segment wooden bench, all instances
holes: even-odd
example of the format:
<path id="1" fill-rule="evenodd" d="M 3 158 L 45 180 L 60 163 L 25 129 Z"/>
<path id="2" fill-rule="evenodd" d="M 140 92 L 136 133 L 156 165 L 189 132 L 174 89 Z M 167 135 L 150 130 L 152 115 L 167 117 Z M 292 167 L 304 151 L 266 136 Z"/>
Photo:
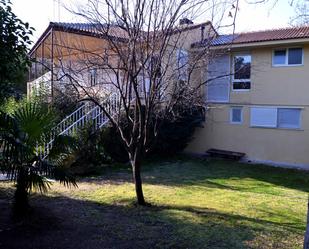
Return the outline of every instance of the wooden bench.
<path id="1" fill-rule="evenodd" d="M 245 156 L 246 154 L 244 153 L 231 151 L 215 149 L 212 148 L 212 149 L 207 150 L 206 153 L 212 157 L 229 158 L 227 159 L 239 160 Z"/>

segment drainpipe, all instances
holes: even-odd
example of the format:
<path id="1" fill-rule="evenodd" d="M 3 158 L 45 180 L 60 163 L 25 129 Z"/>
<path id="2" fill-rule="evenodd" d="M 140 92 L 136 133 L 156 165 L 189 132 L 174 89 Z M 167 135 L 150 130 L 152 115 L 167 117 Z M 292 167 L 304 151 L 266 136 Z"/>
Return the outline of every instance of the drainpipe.
<path id="1" fill-rule="evenodd" d="M 204 39 L 204 36 L 205 26 L 202 26 L 201 29 L 201 41 L 205 40 Z"/>

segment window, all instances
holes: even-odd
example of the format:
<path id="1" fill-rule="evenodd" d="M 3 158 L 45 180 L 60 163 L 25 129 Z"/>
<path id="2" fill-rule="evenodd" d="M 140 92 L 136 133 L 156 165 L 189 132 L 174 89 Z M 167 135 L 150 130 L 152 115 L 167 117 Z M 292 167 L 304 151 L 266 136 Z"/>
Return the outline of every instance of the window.
<path id="1" fill-rule="evenodd" d="M 252 107 L 251 110 L 251 114 L 250 125 L 256 127 L 268 127 L 275 128 L 277 125 L 277 108 L 257 107 Z"/>
<path id="2" fill-rule="evenodd" d="M 207 78 L 208 82 L 206 86 L 207 91 L 206 100 L 208 102 L 228 102 L 229 100 L 231 76 L 230 77 L 231 71 L 230 67 L 231 63 L 231 57 L 227 54 L 223 54 L 212 59 L 208 66 L 207 73 Z"/>
<path id="3" fill-rule="evenodd" d="M 186 81 L 188 76 L 187 74 L 188 64 L 188 52 L 186 50 L 182 49 L 178 49 L 177 52 L 177 64 L 179 75 L 178 79 L 184 81 Z"/>
<path id="4" fill-rule="evenodd" d="M 97 83 L 97 69 L 90 69 L 89 74 L 90 87 L 91 86 L 95 86 Z"/>
<path id="5" fill-rule="evenodd" d="M 241 124 L 242 122 L 243 117 L 242 112 L 242 107 L 231 107 L 230 112 L 230 122 L 233 124 Z"/>
<path id="6" fill-rule="evenodd" d="M 234 55 L 233 66 L 234 71 L 233 74 L 233 90 L 249 90 L 251 87 L 251 79 L 250 81 L 251 75 L 251 55 L 236 55 L 235 57 Z"/>
<path id="7" fill-rule="evenodd" d="M 281 128 L 292 128 L 290 129 L 297 128 L 295 129 L 300 128 L 300 116 L 301 110 L 299 109 L 283 108 L 279 108 L 278 111 L 278 127 Z"/>
<path id="8" fill-rule="evenodd" d="M 254 127 L 260 127 L 277 128 L 298 129 L 301 127 L 301 123 L 300 119 L 301 115 L 301 109 L 297 108 L 287 108 L 265 107 L 252 107 L 251 110 L 251 114 L 250 125 Z"/>
<path id="9" fill-rule="evenodd" d="M 289 48 L 287 49 L 278 49 L 274 50 L 273 57 L 273 65 L 276 66 L 285 66 L 302 65 L 303 63 L 303 49 L 301 48 Z"/>

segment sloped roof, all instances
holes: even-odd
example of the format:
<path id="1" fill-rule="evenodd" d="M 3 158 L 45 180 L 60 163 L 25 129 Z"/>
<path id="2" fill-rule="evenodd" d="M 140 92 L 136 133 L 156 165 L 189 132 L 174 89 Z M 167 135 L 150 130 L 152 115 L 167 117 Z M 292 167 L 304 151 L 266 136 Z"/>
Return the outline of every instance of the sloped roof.
<path id="1" fill-rule="evenodd" d="M 49 33 L 51 29 L 61 31 L 74 33 L 84 35 L 92 36 L 100 38 L 103 38 L 107 36 L 111 37 L 123 42 L 127 41 L 128 35 L 127 31 L 118 25 L 111 25 L 88 23 L 77 23 L 55 22 L 50 22 L 49 26 L 34 45 L 28 54 L 31 54 L 36 48 L 42 42 Z M 169 31 L 171 35 L 180 32 L 188 31 L 206 26 L 208 25 L 215 31 L 212 26 L 211 22 L 207 21 L 202 23 L 190 25 L 185 25 L 176 27 Z M 143 30 L 141 33 L 141 38 L 143 35 Z M 144 35 L 147 35 L 146 31 Z"/>
<path id="2" fill-rule="evenodd" d="M 86 23 L 75 23 L 55 22 L 51 22 L 50 25 L 51 26 L 55 29 L 70 32 L 74 32 L 83 34 L 87 34 L 97 36 L 102 36 L 107 34 L 113 37 L 124 39 L 128 38 L 127 32 L 124 29 L 117 25 L 106 25 L 102 24 Z"/>
<path id="3" fill-rule="evenodd" d="M 277 29 L 260 31 L 241 33 L 236 33 L 233 35 L 220 35 L 211 40 L 205 40 L 201 42 L 192 44 L 193 47 L 203 46 L 207 45 L 214 46 L 219 46 L 235 44 L 244 44 L 256 42 L 260 42 L 275 41 L 295 39 L 309 38 L 309 26 L 304 26 L 302 27 L 296 27 Z"/>

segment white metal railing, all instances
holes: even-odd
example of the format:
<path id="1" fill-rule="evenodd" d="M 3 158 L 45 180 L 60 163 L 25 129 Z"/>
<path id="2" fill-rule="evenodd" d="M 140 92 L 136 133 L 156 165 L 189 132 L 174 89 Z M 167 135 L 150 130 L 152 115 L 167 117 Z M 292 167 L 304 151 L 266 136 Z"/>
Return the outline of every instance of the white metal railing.
<path id="1" fill-rule="evenodd" d="M 27 82 L 27 96 L 29 97 L 33 95 L 39 95 L 44 93 L 45 94 L 50 94 L 51 92 L 51 71 L 49 71 L 47 72 L 36 79 L 30 82 Z"/>
<path id="2" fill-rule="evenodd" d="M 55 126 L 52 130 L 49 137 L 48 142 L 47 142 L 41 146 L 37 146 L 37 153 L 43 160 L 47 157 L 53 145 L 56 136 L 61 135 L 72 135 L 76 133 L 80 129 L 84 128 L 87 124 L 91 123 L 95 130 L 99 129 L 106 125 L 109 120 L 107 116 L 103 111 L 101 107 L 91 102 L 86 102 L 81 106 L 69 115 L 65 117 L 62 121 Z M 101 103 L 108 111 L 109 115 L 114 115 L 118 113 L 119 109 L 119 99 L 118 94 L 114 93 Z"/>

